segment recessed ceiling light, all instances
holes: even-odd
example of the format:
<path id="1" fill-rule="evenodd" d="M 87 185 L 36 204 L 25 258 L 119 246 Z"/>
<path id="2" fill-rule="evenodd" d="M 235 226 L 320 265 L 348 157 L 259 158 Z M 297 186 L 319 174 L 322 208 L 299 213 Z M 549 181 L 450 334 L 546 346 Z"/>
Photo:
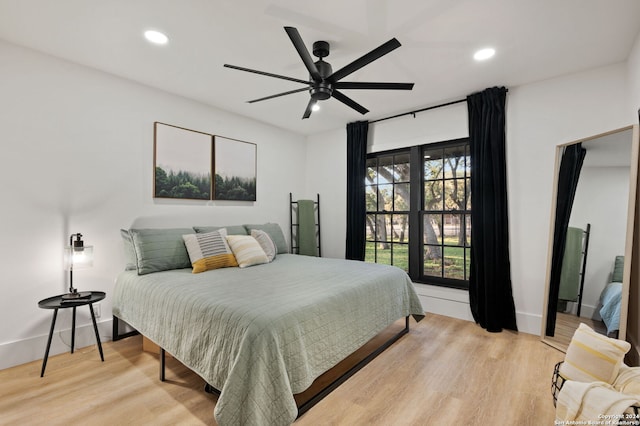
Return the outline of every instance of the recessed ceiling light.
<path id="1" fill-rule="evenodd" d="M 320 107 L 318 103 L 316 102 L 312 107 L 312 111 L 319 111 L 320 109 Z"/>
<path id="2" fill-rule="evenodd" d="M 495 49 L 491 48 L 485 48 L 475 52 L 474 57 L 475 60 L 480 61 L 488 59 L 494 56 L 495 54 Z"/>
<path id="3" fill-rule="evenodd" d="M 166 44 L 168 41 L 168 37 L 164 34 L 158 31 L 152 30 L 147 30 L 144 34 L 145 38 L 149 41 L 156 44 Z"/>

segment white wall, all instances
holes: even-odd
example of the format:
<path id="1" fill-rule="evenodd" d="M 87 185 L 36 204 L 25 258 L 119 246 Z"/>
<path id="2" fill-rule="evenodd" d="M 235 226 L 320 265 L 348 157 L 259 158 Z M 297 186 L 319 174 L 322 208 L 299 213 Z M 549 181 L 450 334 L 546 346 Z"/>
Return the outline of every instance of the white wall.
<path id="1" fill-rule="evenodd" d="M 65 292 L 67 275 L 63 270 L 63 248 L 71 233 L 83 232 L 87 244 L 95 246 L 94 268 L 76 272 L 73 283 L 81 290 L 98 290 L 107 292 L 107 299 L 101 303 L 101 334 L 104 339 L 110 339 L 111 297 L 114 279 L 124 265 L 119 229 L 133 227 L 191 226 L 201 224 L 225 225 L 273 221 L 280 224 L 287 235 L 289 219 L 289 192 L 302 194 L 304 187 L 305 137 L 100 72 L 0 41 L 0 174 L 2 206 L 0 223 L 2 271 L 0 306 L 0 368 L 42 358 L 52 314 L 37 307 L 38 300 Z M 257 143 L 257 202 L 212 202 L 157 200 L 152 199 L 153 155 L 153 121 L 158 121 Z M 70 316 L 64 309 L 58 316 L 57 330 L 51 354 L 67 350 L 62 341 L 69 342 Z M 78 346 L 93 344 L 88 309 L 78 308 Z"/>
<path id="2" fill-rule="evenodd" d="M 551 197 L 556 145 L 631 124 L 628 103 L 626 64 L 623 63 L 517 87 L 509 88 L 507 99 L 507 140 L 512 279 L 519 330 L 539 335 L 543 304 L 550 216 Z M 466 107 L 465 103 L 401 118 L 370 125 L 369 149 L 378 151 L 414 144 L 463 137 L 468 134 Z M 345 200 L 345 181 L 346 131 L 340 130 L 310 137 L 308 141 L 309 171 L 306 184 L 311 191 L 337 193 L 336 201 Z M 427 311 L 470 319 L 466 292 L 417 285 Z M 333 204 L 323 211 L 323 230 L 332 229 L 324 234 L 324 245 L 331 248 L 325 255 L 337 257 L 344 256 L 345 205 Z"/>
<path id="3" fill-rule="evenodd" d="M 638 115 L 640 108 L 640 32 L 636 39 L 627 62 L 628 64 L 628 79 L 629 101 L 630 106 L 629 109 L 630 120 L 634 123 L 638 123 Z"/>

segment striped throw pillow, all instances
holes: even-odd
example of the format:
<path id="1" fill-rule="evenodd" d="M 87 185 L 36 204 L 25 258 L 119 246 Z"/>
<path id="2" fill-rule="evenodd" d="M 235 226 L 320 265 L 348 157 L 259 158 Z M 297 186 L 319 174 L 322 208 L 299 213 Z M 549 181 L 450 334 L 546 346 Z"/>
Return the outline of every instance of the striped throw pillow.
<path id="1" fill-rule="evenodd" d="M 226 229 L 222 229 L 208 233 L 183 235 L 183 237 L 193 269 L 193 273 L 198 273 L 210 270 L 227 267 L 236 267 L 238 264 L 226 241 Z"/>
<path id="2" fill-rule="evenodd" d="M 630 349 L 630 344 L 626 341 L 610 338 L 596 332 L 585 324 L 581 323 L 572 338 L 559 372 L 565 379 L 583 382 L 589 382 L 600 381 L 612 384 L 615 380 L 623 363 L 624 356 Z"/>
<path id="3" fill-rule="evenodd" d="M 277 247 L 276 245 L 267 232 L 261 230 L 253 229 L 251 231 L 251 236 L 256 239 L 259 244 L 265 253 L 270 263 L 276 257 L 277 251 Z"/>
<path id="4" fill-rule="evenodd" d="M 256 239 L 251 236 L 231 235 L 227 237 L 227 241 L 240 267 L 241 268 L 270 262 L 267 256 Z"/>

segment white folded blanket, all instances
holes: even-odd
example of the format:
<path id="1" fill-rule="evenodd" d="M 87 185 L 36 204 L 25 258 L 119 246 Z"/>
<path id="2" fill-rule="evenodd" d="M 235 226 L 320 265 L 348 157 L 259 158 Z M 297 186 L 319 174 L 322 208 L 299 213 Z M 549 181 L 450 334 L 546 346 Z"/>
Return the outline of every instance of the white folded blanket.
<path id="1" fill-rule="evenodd" d="M 563 386 L 558 396 L 556 407 L 556 420 L 561 421 L 590 421 L 617 420 L 622 419 L 623 413 L 633 405 L 640 404 L 637 398 L 618 392 L 609 384 L 602 382 L 592 382 L 588 383 L 573 381 L 566 381 Z"/>
<path id="2" fill-rule="evenodd" d="M 630 367 L 624 364 L 623 364 L 616 379 L 613 384 L 613 387 L 618 391 L 637 398 L 640 398 L 640 367 Z"/>

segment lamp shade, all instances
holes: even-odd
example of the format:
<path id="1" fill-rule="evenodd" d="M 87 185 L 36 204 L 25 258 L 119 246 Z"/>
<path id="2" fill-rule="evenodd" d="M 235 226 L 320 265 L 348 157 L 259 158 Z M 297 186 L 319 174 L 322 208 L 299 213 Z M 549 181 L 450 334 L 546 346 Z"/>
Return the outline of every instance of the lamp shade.
<path id="1" fill-rule="evenodd" d="M 68 246 L 65 249 L 65 265 L 67 270 L 73 270 L 84 269 L 89 268 L 93 266 L 93 246 L 84 246 L 80 247 Z"/>

